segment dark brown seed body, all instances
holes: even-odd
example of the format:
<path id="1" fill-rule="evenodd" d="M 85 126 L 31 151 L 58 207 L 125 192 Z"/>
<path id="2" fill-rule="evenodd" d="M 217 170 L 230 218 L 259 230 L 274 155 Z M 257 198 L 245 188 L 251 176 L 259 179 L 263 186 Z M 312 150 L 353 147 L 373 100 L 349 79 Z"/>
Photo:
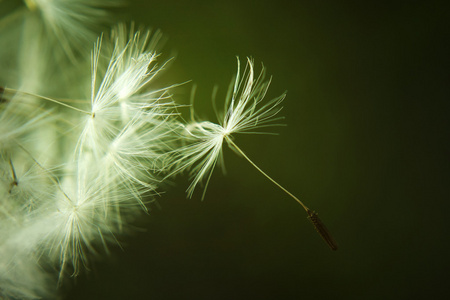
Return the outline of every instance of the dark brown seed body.
<path id="1" fill-rule="evenodd" d="M 11 194 L 12 190 L 14 186 L 18 186 L 19 183 L 15 170 L 11 159 L 9 159 L 10 166 L 12 174 L 13 180 L 10 184 L 9 194 Z"/>
<path id="2" fill-rule="evenodd" d="M 336 242 L 326 227 L 320 219 L 317 213 L 308 209 L 307 211 L 308 215 L 308 218 L 312 223 L 316 230 L 332 250 L 337 250 L 338 246 Z"/>
<path id="3" fill-rule="evenodd" d="M 7 102 L 7 100 L 3 97 L 4 95 L 5 90 L 4 87 L 0 86 L 0 104 Z"/>

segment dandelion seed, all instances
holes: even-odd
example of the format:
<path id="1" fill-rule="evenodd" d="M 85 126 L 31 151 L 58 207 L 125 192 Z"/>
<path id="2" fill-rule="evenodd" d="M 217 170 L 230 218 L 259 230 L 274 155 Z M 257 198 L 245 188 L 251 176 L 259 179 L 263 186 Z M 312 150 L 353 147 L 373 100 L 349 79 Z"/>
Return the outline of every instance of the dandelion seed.
<path id="1" fill-rule="evenodd" d="M 203 199 L 214 168 L 218 160 L 222 161 L 222 146 L 225 141 L 233 150 L 244 158 L 263 175 L 300 204 L 308 214 L 310 219 L 318 232 L 333 251 L 337 249 L 337 245 L 334 239 L 315 213 L 310 210 L 306 205 L 263 171 L 235 144 L 232 138 L 233 133 L 257 133 L 253 130 L 268 126 L 274 126 L 273 122 L 281 118 L 277 116 L 281 109 L 279 106 L 286 94 L 284 94 L 262 105 L 260 105 L 266 94 L 270 81 L 263 82 L 264 76 L 264 69 L 256 79 L 254 75 L 253 60 L 247 59 L 247 72 L 244 72 L 243 80 L 240 79 L 239 60 L 238 61 L 238 70 L 231 94 L 225 102 L 225 115 L 220 125 L 209 122 L 198 122 L 185 127 L 185 131 L 195 142 L 179 150 L 186 161 L 179 170 L 186 167 L 192 167 L 191 172 L 195 174 L 191 184 L 188 189 L 188 195 L 191 196 L 197 184 L 206 176 L 206 183 L 202 198 Z"/>
<path id="2" fill-rule="evenodd" d="M 171 103 L 159 104 L 168 88 L 160 89 L 151 91 L 145 90 L 161 69 L 154 65 L 157 55 L 149 46 L 154 44 L 149 37 L 150 33 L 146 32 L 142 40 L 140 31 L 130 34 L 130 40 L 125 44 L 125 27 L 122 25 L 113 31 L 111 41 L 113 46 L 104 76 L 99 84 L 97 80 L 99 66 L 101 58 L 103 39 L 98 40 L 92 53 L 92 70 L 90 115 L 84 119 L 83 129 L 78 142 L 77 151 L 84 151 L 84 149 L 101 149 L 104 144 L 119 132 L 118 128 L 125 126 L 131 120 L 136 119 L 136 116 L 148 118 L 156 118 L 158 123 L 164 124 L 160 116 L 166 115 Z M 97 157 L 103 154 L 97 152 Z M 112 45 L 106 45 L 109 49 Z"/>
<path id="3" fill-rule="evenodd" d="M 73 275 L 78 274 L 82 266 L 88 266 L 88 254 L 97 254 L 96 244 L 112 234 L 122 224 L 116 224 L 125 220 L 121 218 L 114 218 L 115 214 L 107 214 L 108 211 L 112 213 L 117 205 L 125 209 L 132 198 L 126 189 L 115 189 L 114 186 L 123 184 L 120 180 L 109 176 L 109 181 L 105 181 L 103 177 L 99 177 L 101 170 L 90 167 L 91 161 L 81 161 L 74 165 L 74 174 L 68 174 L 64 177 L 58 190 L 53 196 L 53 201 L 41 208 L 46 211 L 52 224 L 52 229 L 47 231 L 46 236 L 42 238 L 42 243 L 47 246 L 51 254 L 58 258 L 61 266 L 60 275 L 60 280 L 64 277 L 64 273 L 68 270 L 69 266 L 73 268 Z M 135 210 L 134 206 L 128 206 L 129 209 Z"/>

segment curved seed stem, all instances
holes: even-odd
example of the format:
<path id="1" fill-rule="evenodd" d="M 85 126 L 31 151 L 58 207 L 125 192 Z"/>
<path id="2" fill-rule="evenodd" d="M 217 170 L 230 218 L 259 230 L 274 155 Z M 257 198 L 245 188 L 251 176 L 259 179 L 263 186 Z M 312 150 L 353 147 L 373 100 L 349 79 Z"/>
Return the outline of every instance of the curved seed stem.
<path id="1" fill-rule="evenodd" d="M 282 190 L 295 200 L 304 208 L 308 215 L 308 218 L 312 223 L 316 230 L 322 238 L 332 250 L 337 250 L 338 248 L 336 241 L 323 223 L 318 216 L 316 212 L 311 210 L 300 200 L 286 189 L 264 172 L 235 144 L 229 136 L 225 136 L 227 142 L 232 146 L 253 166 L 262 174 L 273 183 Z"/>
<path id="2" fill-rule="evenodd" d="M 286 189 L 273 179 L 267 174 L 258 167 L 241 149 L 227 136 L 226 137 L 227 142 L 231 144 L 247 161 L 251 164 L 262 174 L 273 183 L 282 190 L 299 203 L 305 210 L 307 213 L 310 209 L 300 200 Z"/>

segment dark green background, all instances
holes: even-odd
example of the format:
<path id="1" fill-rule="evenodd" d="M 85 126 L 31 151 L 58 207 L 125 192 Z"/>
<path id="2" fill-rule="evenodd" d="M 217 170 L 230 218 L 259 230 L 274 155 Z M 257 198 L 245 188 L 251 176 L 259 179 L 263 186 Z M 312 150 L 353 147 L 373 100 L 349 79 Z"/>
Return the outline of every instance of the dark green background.
<path id="1" fill-rule="evenodd" d="M 274 129 L 280 136 L 236 136 L 236 141 L 256 163 L 313 209 L 317 210 L 341 246 L 337 252 L 330 251 L 313 229 L 301 207 L 265 179 L 243 159 L 226 149 L 227 176 L 215 171 L 205 201 L 201 202 L 199 192 L 190 200 L 185 199 L 186 178 L 180 178 L 158 201 L 162 209 L 154 207 L 139 225 L 146 230 L 131 237 L 120 237 L 125 251 L 113 247 L 112 256 L 97 260 L 88 272 L 80 276 L 72 288 L 67 287 L 68 299 L 443 299 L 449 296 L 448 188 L 449 156 L 448 138 L 449 88 L 449 13 L 448 6 L 429 1 L 244 1 L 143 0 L 130 2 L 128 18 L 162 30 L 166 37 L 165 54 L 177 56 L 166 78 L 175 83 L 191 79 L 198 85 L 196 100 L 200 116 L 209 117 L 211 90 L 216 83 L 225 90 L 236 68 L 235 56 L 253 56 L 256 62 L 263 62 L 273 77 L 269 98 L 288 90 L 283 112 L 287 126 Z M 191 84 L 178 89 L 174 99 L 187 101 Z"/>

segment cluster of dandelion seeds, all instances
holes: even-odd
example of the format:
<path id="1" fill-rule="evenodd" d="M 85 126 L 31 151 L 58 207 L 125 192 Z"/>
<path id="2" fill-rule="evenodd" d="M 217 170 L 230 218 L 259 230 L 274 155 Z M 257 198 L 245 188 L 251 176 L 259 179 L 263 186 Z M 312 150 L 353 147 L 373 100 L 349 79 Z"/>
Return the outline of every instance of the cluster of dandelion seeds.
<path id="1" fill-rule="evenodd" d="M 148 209 L 148 203 L 161 191 L 163 182 L 187 170 L 193 179 L 186 192 L 191 197 L 199 184 L 204 183 L 203 197 L 217 163 L 223 163 L 222 150 L 225 143 L 247 160 L 265 176 L 299 202 L 305 209 L 323 238 L 325 229 L 315 214 L 255 165 L 233 141 L 233 135 L 240 133 L 258 133 L 264 127 L 277 125 L 284 94 L 271 100 L 264 99 L 271 80 L 265 79 L 264 66 L 256 73 L 253 60 L 248 58 L 243 72 L 238 59 L 238 71 L 224 102 L 225 106 L 217 123 L 193 119 L 186 123 L 178 114 L 179 107 L 174 101 L 171 91 L 179 85 L 173 82 L 162 86 L 154 82 L 168 65 L 159 52 L 160 32 L 119 23 L 101 33 L 98 29 L 108 20 L 107 7 L 118 5 L 120 1 L 93 0 L 17 0 L 14 7 L 0 18 L 0 287 L 0 297 L 7 299 L 25 299 L 52 298 L 56 296 L 57 284 L 89 267 L 92 258 L 108 251 L 108 245 L 117 242 L 116 236 L 126 233 L 133 220 Z M 335 248 L 336 244 L 330 235 L 328 244 Z M 0 3 L 6 9 L 12 1 Z"/>

